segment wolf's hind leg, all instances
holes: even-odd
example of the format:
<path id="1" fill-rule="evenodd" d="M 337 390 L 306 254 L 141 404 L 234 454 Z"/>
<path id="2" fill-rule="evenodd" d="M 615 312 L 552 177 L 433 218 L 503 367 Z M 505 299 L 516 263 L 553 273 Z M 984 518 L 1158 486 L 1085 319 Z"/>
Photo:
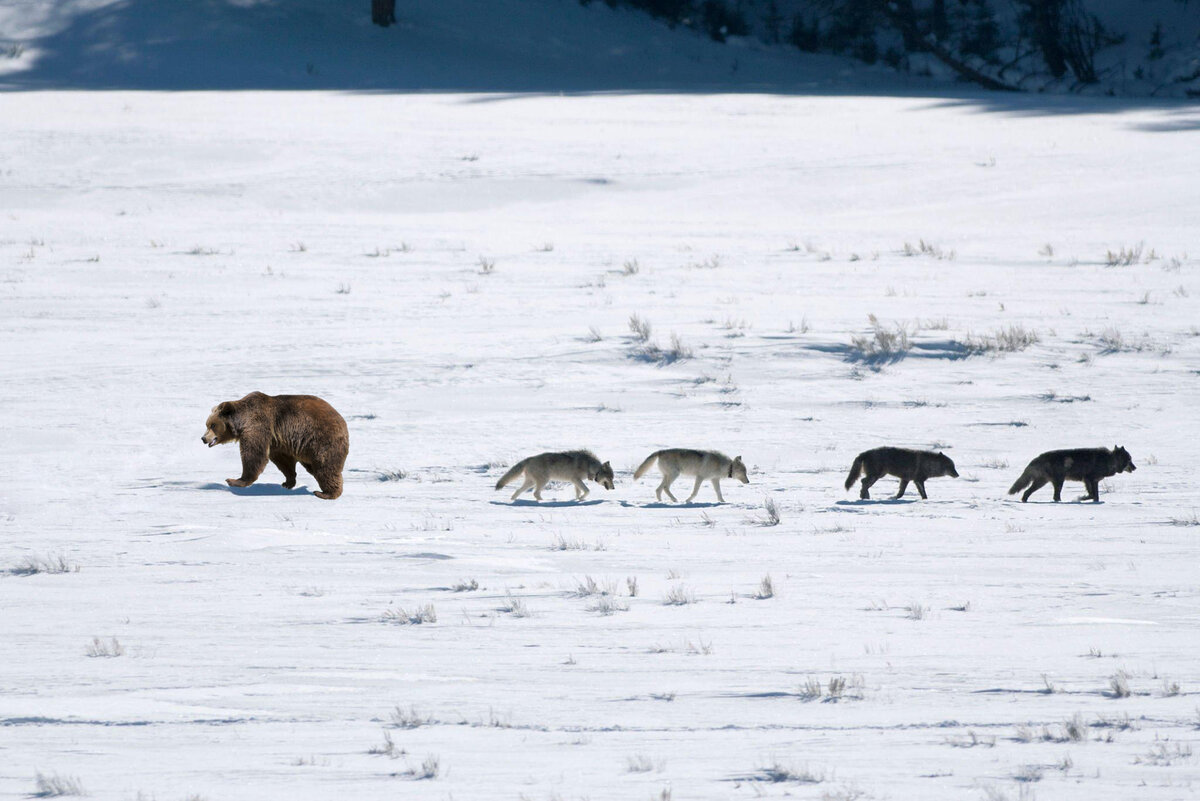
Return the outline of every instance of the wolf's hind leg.
<path id="1" fill-rule="evenodd" d="M 925 489 L 924 480 L 916 479 L 915 478 L 914 483 L 919 492 L 920 496 L 923 500 L 928 500 L 927 495 Z"/>
<path id="2" fill-rule="evenodd" d="M 668 470 L 664 470 L 662 480 L 659 487 L 656 491 L 656 497 L 661 503 L 661 496 L 660 491 L 665 493 L 672 502 L 678 502 L 676 498 L 671 491 L 671 486 L 679 474 L 676 472 Z"/>
<path id="3" fill-rule="evenodd" d="M 1045 479 L 1040 478 L 1035 480 L 1023 494 L 1021 500 L 1023 503 L 1028 501 L 1029 497 L 1035 492 L 1040 489 L 1049 482 Z"/>
<path id="4" fill-rule="evenodd" d="M 870 487 L 882 476 L 879 474 L 869 474 L 862 479 L 860 495 L 860 499 L 870 499 L 869 491 Z"/>
<path id="5" fill-rule="evenodd" d="M 542 499 L 541 493 L 548 482 L 548 480 L 537 478 L 535 480 L 534 495 L 536 500 L 541 501 Z"/>
<path id="6" fill-rule="evenodd" d="M 699 491 L 701 487 L 703 482 L 703 478 L 701 476 L 697 476 L 695 480 L 693 492 L 691 494 L 686 500 L 685 503 L 690 503 L 695 498 Z"/>
<path id="7" fill-rule="evenodd" d="M 898 491 L 894 498 L 895 499 L 899 499 L 903 497 L 907 489 L 909 483 L 909 479 L 905 478 L 901 478 Z"/>
<path id="8" fill-rule="evenodd" d="M 523 484 L 520 487 L 511 497 L 512 500 L 517 500 L 519 496 L 534 486 L 534 482 L 529 476 L 525 476 Z"/>
<path id="9" fill-rule="evenodd" d="M 719 503 L 723 503 L 725 502 L 721 492 L 718 478 L 711 479 L 711 483 L 716 493 Z"/>

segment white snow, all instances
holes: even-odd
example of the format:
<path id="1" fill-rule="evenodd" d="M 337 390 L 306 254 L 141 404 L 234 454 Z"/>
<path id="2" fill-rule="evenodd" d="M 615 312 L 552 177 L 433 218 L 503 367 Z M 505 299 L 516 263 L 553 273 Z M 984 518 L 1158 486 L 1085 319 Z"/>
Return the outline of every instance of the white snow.
<path id="1" fill-rule="evenodd" d="M 37 793 L 35 775 L 75 777 L 93 799 L 660 798 L 1183 799 L 1197 792 L 1200 619 L 1194 457 L 1200 380 L 1198 107 L 1089 99 L 698 93 L 543 95 L 295 92 L 44 92 L 0 94 L 0 729 L 0 798 Z M 210 407 L 254 390 L 321 394 L 346 416 L 352 434 L 345 495 L 336 502 L 282 489 L 274 466 L 246 491 L 224 486 L 240 467 L 235 445 L 208 449 L 199 441 Z M 651 450 L 673 446 L 716 448 L 747 460 L 752 483 L 723 485 L 728 504 L 656 505 L 653 474 L 633 483 L 630 472 Z M 945 449 L 963 478 L 930 480 L 928 501 L 862 502 L 841 487 L 856 452 L 886 443 Z M 1005 493 L 1028 460 L 1051 447 L 1126 445 L 1139 469 L 1103 482 L 1101 504 L 1078 503 L 1080 484 L 1053 505 L 1047 488 L 1023 505 Z M 511 462 L 541 450 L 588 447 L 617 467 L 617 488 L 574 504 L 569 486 L 517 505 L 491 487 Z M 851 339 L 870 334 L 870 313 L 886 328 L 905 325 L 913 348 L 895 361 L 857 360 Z M 676 333 L 694 357 L 659 366 L 631 356 L 630 314 L 648 319 L 660 348 Z M 964 357 L 959 342 L 1012 326 L 1035 332 L 1039 341 L 1019 352 Z M 590 577 L 617 595 L 611 616 L 576 591 Z M 429 606 L 437 622 L 398 626 L 384 612 Z M 58 557 L 69 572 L 19 575 L 23 563 Z M 1105 252 L 1141 248 L 1134 264 L 1107 267 Z M 766 781 L 773 766 L 821 782 Z M 761 526 L 764 498 L 779 505 L 780 525 Z M 663 597 L 680 586 L 696 603 L 668 607 Z M 841 701 L 825 702 L 835 678 L 847 680 Z M 753 598 L 769 573 L 776 597 Z M 438 777 L 416 779 L 434 755 Z"/>

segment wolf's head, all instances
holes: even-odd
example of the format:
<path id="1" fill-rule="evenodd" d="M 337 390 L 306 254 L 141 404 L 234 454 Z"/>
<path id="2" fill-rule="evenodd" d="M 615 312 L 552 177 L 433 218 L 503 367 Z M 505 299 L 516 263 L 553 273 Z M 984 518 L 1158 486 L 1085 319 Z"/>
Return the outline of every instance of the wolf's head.
<path id="1" fill-rule="evenodd" d="M 1134 472 L 1136 468 L 1128 452 L 1122 446 L 1115 446 L 1113 452 L 1114 466 L 1117 472 Z"/>
<path id="2" fill-rule="evenodd" d="M 732 462 L 730 468 L 729 477 L 740 481 L 745 484 L 749 484 L 747 470 L 739 455 Z"/>
<path id="3" fill-rule="evenodd" d="M 613 490 L 615 486 L 614 481 L 614 472 L 609 462 L 604 462 L 595 475 L 594 481 L 608 490 Z"/>
<path id="4" fill-rule="evenodd" d="M 936 475 L 958 478 L 959 475 L 952 460 L 943 453 L 939 451 L 936 456 L 936 466 L 939 471 Z"/>
<path id="5" fill-rule="evenodd" d="M 235 441 L 237 437 L 233 422 L 234 406 L 233 402 L 222 402 L 213 408 L 206 422 L 206 430 L 201 440 L 210 448 L 216 445 Z"/>

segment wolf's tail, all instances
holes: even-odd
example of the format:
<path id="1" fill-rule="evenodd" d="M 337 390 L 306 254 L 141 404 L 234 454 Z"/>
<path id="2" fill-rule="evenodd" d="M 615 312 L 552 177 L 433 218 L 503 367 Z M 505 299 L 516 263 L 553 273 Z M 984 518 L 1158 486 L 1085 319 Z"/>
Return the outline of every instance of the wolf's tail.
<path id="1" fill-rule="evenodd" d="M 499 479 L 495 486 L 496 491 L 507 485 L 524 472 L 525 466 L 527 459 L 520 461 L 513 466 Z"/>
<path id="2" fill-rule="evenodd" d="M 854 483 L 858 478 L 861 472 L 863 460 L 862 454 L 860 454 L 853 461 L 849 474 L 845 483 L 845 489 L 849 490 Z"/>
<path id="3" fill-rule="evenodd" d="M 662 451 L 656 451 L 648 456 L 640 466 L 634 471 L 634 479 L 637 480 L 641 478 L 652 466 L 658 458 Z"/>
<path id="4" fill-rule="evenodd" d="M 1019 492 L 1033 483 L 1036 475 L 1036 471 L 1031 463 L 1011 487 L 1008 492 L 1011 495 Z"/>

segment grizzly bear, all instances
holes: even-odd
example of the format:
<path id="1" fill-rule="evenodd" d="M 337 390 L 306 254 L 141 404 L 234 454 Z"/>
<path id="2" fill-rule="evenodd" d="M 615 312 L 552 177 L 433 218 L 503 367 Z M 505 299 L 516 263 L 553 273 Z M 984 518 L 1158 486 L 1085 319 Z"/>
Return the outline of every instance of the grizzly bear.
<path id="1" fill-rule="evenodd" d="M 296 462 L 300 463 L 317 481 L 322 490 L 313 494 L 319 498 L 333 500 L 341 496 L 343 485 L 342 472 L 348 452 L 348 428 L 342 416 L 322 398 L 308 395 L 289 395 L 271 396 L 255 391 L 239 400 L 223 402 L 212 408 L 202 440 L 209 447 L 235 441 L 239 443 L 243 468 L 241 478 L 226 480 L 230 487 L 245 487 L 255 483 L 270 459 L 284 475 L 283 488 L 292 489 L 296 482 Z"/>

